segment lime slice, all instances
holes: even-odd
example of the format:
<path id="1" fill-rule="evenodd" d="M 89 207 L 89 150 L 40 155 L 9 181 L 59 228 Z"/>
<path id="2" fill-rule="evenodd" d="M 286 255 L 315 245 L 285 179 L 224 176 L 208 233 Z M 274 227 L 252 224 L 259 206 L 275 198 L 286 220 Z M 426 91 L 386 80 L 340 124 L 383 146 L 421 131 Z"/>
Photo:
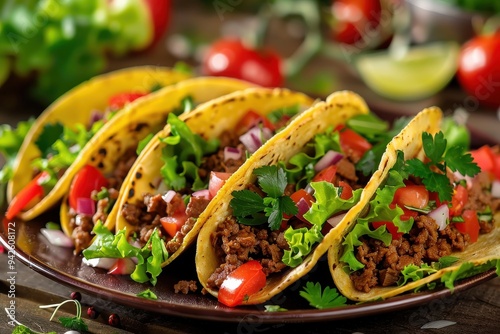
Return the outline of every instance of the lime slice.
<path id="1" fill-rule="evenodd" d="M 397 59 L 391 56 L 388 51 L 377 52 L 358 56 L 355 62 L 356 67 L 366 85 L 382 96 L 397 100 L 405 101 L 422 99 L 434 95 L 445 87 L 455 75 L 457 69 L 460 46 L 454 42 L 436 42 L 431 44 L 411 47 L 401 59 Z"/>

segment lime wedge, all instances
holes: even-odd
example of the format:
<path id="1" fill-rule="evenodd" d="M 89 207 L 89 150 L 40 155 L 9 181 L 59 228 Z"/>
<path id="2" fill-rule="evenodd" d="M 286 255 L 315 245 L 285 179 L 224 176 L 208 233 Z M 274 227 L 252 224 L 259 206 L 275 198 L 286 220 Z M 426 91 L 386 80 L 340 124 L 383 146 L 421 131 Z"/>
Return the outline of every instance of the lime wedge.
<path id="1" fill-rule="evenodd" d="M 397 100 L 405 101 L 422 99 L 434 95 L 445 87 L 455 75 L 457 68 L 460 45 L 454 42 L 437 42 L 429 44 L 411 47 L 401 59 L 392 57 L 387 50 L 358 56 L 355 61 L 355 65 L 365 84 L 374 91 L 382 96 Z"/>

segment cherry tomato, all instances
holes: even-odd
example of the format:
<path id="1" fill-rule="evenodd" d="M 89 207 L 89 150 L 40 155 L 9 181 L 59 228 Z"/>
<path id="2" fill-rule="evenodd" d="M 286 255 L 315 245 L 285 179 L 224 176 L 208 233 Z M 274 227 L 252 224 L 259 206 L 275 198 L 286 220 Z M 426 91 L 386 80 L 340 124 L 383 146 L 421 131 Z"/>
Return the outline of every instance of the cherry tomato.
<path id="1" fill-rule="evenodd" d="M 49 176 L 46 172 L 43 172 L 38 175 L 25 186 L 13 199 L 9 204 L 9 206 L 5 214 L 6 220 L 11 220 L 24 209 L 27 208 L 32 201 L 39 201 L 43 197 L 44 193 L 43 186 L 40 185 L 40 181 L 44 178 Z"/>
<path id="2" fill-rule="evenodd" d="M 322 170 L 317 174 L 316 174 L 312 180 L 312 182 L 317 182 L 324 181 L 328 182 L 333 183 L 334 180 L 336 175 L 337 170 L 337 166 L 335 165 L 331 165 Z"/>
<path id="3" fill-rule="evenodd" d="M 376 28 L 379 26 L 381 15 L 381 5 L 380 0 L 334 0 L 332 3 L 332 12 L 334 21 L 333 32 L 333 37 L 336 41 L 347 44 L 353 44 L 363 39 Z"/>
<path id="4" fill-rule="evenodd" d="M 109 98 L 108 104 L 111 109 L 119 109 L 123 108 L 126 104 L 146 95 L 148 94 L 143 93 L 133 92 L 130 92 L 126 93 L 121 93 L 113 96 Z"/>
<path id="5" fill-rule="evenodd" d="M 394 240 L 398 240 L 402 237 L 403 233 L 398 232 L 398 228 L 395 226 L 393 222 L 387 221 L 381 221 L 379 222 L 373 222 L 371 223 L 374 228 L 376 229 L 384 225 L 385 225 L 388 232 L 391 233 L 392 237 Z"/>
<path id="6" fill-rule="evenodd" d="M 266 277 L 262 269 L 262 265 L 257 260 L 250 260 L 239 267 L 227 276 L 220 288 L 218 295 L 218 301 L 227 306 L 232 307 L 242 304 L 245 297 L 254 294 L 264 287 L 266 283 Z"/>
<path id="7" fill-rule="evenodd" d="M 282 59 L 278 54 L 271 50 L 256 50 L 246 47 L 239 39 L 220 39 L 212 44 L 207 53 L 203 61 L 202 70 L 206 75 L 231 77 L 248 81 L 266 87 L 273 87 L 282 86 L 283 82 L 282 63 Z"/>
<path id="8" fill-rule="evenodd" d="M 346 127 L 342 125 L 336 127 L 336 129 L 340 134 L 340 141 L 341 147 L 344 152 L 352 151 L 359 159 L 364 155 L 366 151 L 371 150 L 372 146 L 366 139 L 357 133 L 353 130 Z"/>
<path id="9" fill-rule="evenodd" d="M 480 229 L 479 221 L 475 210 L 464 210 L 462 214 L 464 221 L 463 223 L 456 223 L 454 224 L 458 231 L 459 231 L 463 234 L 469 234 L 471 242 L 476 242 L 478 238 Z"/>
<path id="10" fill-rule="evenodd" d="M 144 0 L 149 10 L 152 20 L 154 33 L 153 40 L 151 45 L 155 45 L 161 38 L 164 34 L 167 29 L 170 19 L 171 7 L 170 0 Z"/>
<path id="11" fill-rule="evenodd" d="M 461 215 L 464 207 L 468 200 L 468 192 L 467 188 L 459 184 L 455 187 L 452 198 L 450 210 L 450 216 L 457 216 Z"/>
<path id="12" fill-rule="evenodd" d="M 409 186 L 402 187 L 396 190 L 394 197 L 393 202 L 401 207 L 408 206 L 420 209 L 422 209 L 426 207 L 429 201 L 429 194 L 425 186 L 421 185 L 407 185 Z"/>
<path id="13" fill-rule="evenodd" d="M 497 59 L 500 59 L 500 33 L 486 35 L 479 35 L 473 38 L 463 45 L 459 55 L 459 62 L 457 74 L 458 81 L 464 90 L 470 95 L 475 97 L 478 101 L 484 105 L 496 108 L 500 106 L 500 64 Z"/>
<path id="14" fill-rule="evenodd" d="M 342 189 L 341 193 L 340 198 L 344 200 L 349 200 L 353 195 L 353 190 L 351 186 L 346 182 L 344 181 L 340 181 L 339 183 L 339 187 L 343 188 Z"/>
<path id="15" fill-rule="evenodd" d="M 236 127 L 240 133 L 241 132 L 245 132 L 260 123 L 262 123 L 264 127 L 265 127 L 273 131 L 275 130 L 274 124 L 266 117 L 252 110 L 248 110 L 248 112 L 241 118 Z"/>
<path id="16" fill-rule="evenodd" d="M 78 198 L 91 198 L 91 193 L 95 190 L 99 190 L 103 187 L 108 187 L 108 181 L 100 171 L 96 167 L 89 165 L 85 165 L 74 177 L 70 187 L 69 197 L 69 201 L 70 207 L 76 210 L 77 206 Z"/>
<path id="17" fill-rule="evenodd" d="M 216 172 L 211 171 L 210 175 L 209 184 L 209 190 L 210 198 L 213 198 L 222 187 L 225 183 L 228 178 L 232 175 L 232 173 Z"/>
<path id="18" fill-rule="evenodd" d="M 482 171 L 489 172 L 493 173 L 496 167 L 496 160 L 495 155 L 489 146 L 486 145 L 470 152 L 473 158 L 475 163 L 480 167 Z"/>
<path id="19" fill-rule="evenodd" d="M 179 230 L 180 230 L 187 220 L 187 215 L 184 210 L 176 212 L 173 215 L 160 218 L 160 221 L 165 231 L 173 238 Z"/>

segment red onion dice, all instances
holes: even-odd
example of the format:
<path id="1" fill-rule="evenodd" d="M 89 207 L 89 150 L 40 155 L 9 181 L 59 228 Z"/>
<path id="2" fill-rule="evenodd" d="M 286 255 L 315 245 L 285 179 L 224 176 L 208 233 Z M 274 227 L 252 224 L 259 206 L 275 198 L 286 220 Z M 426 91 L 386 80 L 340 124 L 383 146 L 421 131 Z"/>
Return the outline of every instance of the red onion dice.
<path id="1" fill-rule="evenodd" d="M 247 132 L 239 137 L 240 140 L 246 148 L 250 153 L 254 153 L 262 144 L 273 136 L 273 134 L 271 130 L 267 128 L 261 128 L 257 126 L 252 128 Z"/>
<path id="2" fill-rule="evenodd" d="M 241 158 L 242 154 L 241 150 L 237 148 L 231 147 L 225 147 L 224 150 L 224 161 L 227 161 L 231 159 L 234 160 L 238 160 Z"/>
<path id="3" fill-rule="evenodd" d="M 448 205 L 444 204 L 443 204 L 437 208 L 429 213 L 428 216 L 433 219 L 434 219 L 438 226 L 440 231 L 445 229 L 446 228 L 449 217 L 449 209 Z"/>
<path id="4" fill-rule="evenodd" d="M 96 209 L 95 205 L 95 201 L 90 198 L 80 197 L 78 198 L 77 199 L 77 206 L 76 210 L 78 214 L 88 215 L 89 216 L 93 216 L 95 213 Z"/>
<path id="5" fill-rule="evenodd" d="M 316 164 L 314 168 L 316 172 L 322 171 L 323 170 L 328 167 L 337 163 L 344 157 L 341 153 L 331 150 L 329 150 Z"/>

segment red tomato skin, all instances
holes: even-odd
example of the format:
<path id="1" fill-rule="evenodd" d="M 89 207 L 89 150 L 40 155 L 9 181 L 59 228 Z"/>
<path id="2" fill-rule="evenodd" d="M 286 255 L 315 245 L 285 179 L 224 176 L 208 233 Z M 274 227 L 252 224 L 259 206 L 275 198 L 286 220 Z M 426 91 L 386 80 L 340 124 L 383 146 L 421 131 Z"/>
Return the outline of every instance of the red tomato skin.
<path id="1" fill-rule="evenodd" d="M 335 165 L 331 165 L 322 170 L 317 174 L 316 174 L 312 180 L 312 182 L 317 182 L 324 181 L 332 183 L 334 182 L 337 170 L 337 166 Z"/>
<path id="2" fill-rule="evenodd" d="M 350 44 L 354 44 L 362 39 L 380 24 L 381 14 L 382 10 L 380 0 L 333 0 L 331 6 L 334 23 L 332 34 L 333 39 L 341 43 Z"/>
<path id="3" fill-rule="evenodd" d="M 470 238 L 470 242 L 474 243 L 478 239 L 480 228 L 479 221 L 477 216 L 477 212 L 474 210 L 464 210 L 461 216 L 465 219 L 463 223 L 456 223 L 454 224 L 458 231 L 459 231 L 463 234 L 469 234 Z"/>
<path id="4" fill-rule="evenodd" d="M 407 186 L 397 189 L 395 193 L 393 203 L 397 204 L 401 207 L 408 206 L 417 208 L 421 209 L 426 207 L 429 201 L 429 193 L 426 188 L 422 185 L 407 185 Z"/>
<path id="5" fill-rule="evenodd" d="M 47 172 L 43 172 L 38 175 L 25 186 L 13 199 L 9 204 L 9 206 L 5 214 L 5 218 L 10 221 L 26 207 L 32 201 L 36 199 L 40 200 L 44 196 L 44 191 L 43 187 L 38 183 L 40 179 L 47 176 Z"/>
<path id="6" fill-rule="evenodd" d="M 213 198 L 222 187 L 225 183 L 228 178 L 232 175 L 232 173 L 216 172 L 211 171 L 210 176 L 209 184 L 209 188 L 210 198 Z"/>
<path id="7" fill-rule="evenodd" d="M 132 92 L 126 92 L 128 93 L 123 93 L 117 94 L 109 98 L 108 102 L 108 106 L 112 109 L 119 109 L 123 108 L 126 104 L 132 102 L 137 99 L 146 95 L 148 95 L 146 93 Z"/>
<path id="8" fill-rule="evenodd" d="M 144 0 L 147 6 L 151 16 L 153 27 L 153 40 L 151 45 L 155 45 L 163 36 L 168 28 L 170 22 L 171 10 L 171 5 L 170 0 Z"/>
<path id="9" fill-rule="evenodd" d="M 265 127 L 273 131 L 275 130 L 275 126 L 269 120 L 266 116 L 262 115 L 253 110 L 248 110 L 246 114 L 241 118 L 236 127 L 239 132 L 243 133 L 247 131 L 255 126 L 260 123 Z"/>
<path id="10" fill-rule="evenodd" d="M 500 154 L 499 154 L 494 157 L 495 164 L 493 172 L 494 176 L 496 180 L 500 180 Z"/>
<path id="11" fill-rule="evenodd" d="M 494 172 L 496 165 L 496 159 L 495 155 L 489 146 L 485 145 L 475 150 L 469 152 L 472 156 L 475 163 L 480 167 L 482 171 L 487 172 Z"/>
<path id="12" fill-rule="evenodd" d="M 108 181 L 100 171 L 96 167 L 89 165 L 85 165 L 75 176 L 72 181 L 70 188 L 69 197 L 69 201 L 70 207 L 76 210 L 77 208 L 77 198 L 91 198 L 91 193 L 95 190 L 99 190 L 103 187 L 108 187 Z"/>
<path id="13" fill-rule="evenodd" d="M 187 220 L 187 215 L 184 211 L 180 211 L 173 214 L 173 215 L 160 218 L 160 221 L 165 231 L 173 238 L 176 234 L 182 227 Z"/>
<path id="14" fill-rule="evenodd" d="M 375 228 L 376 229 L 380 227 L 381 226 L 385 225 L 388 232 L 391 233 L 393 240 L 399 240 L 403 235 L 403 233 L 398 232 L 398 230 L 394 223 L 389 221 L 381 221 L 379 222 L 373 222 L 371 223 L 374 229 Z"/>
<path id="15" fill-rule="evenodd" d="M 222 284 L 218 294 L 218 301 L 227 306 L 234 307 L 242 304 L 246 296 L 249 296 L 261 290 L 266 284 L 266 275 L 264 274 L 262 266 L 259 261 L 254 260 L 250 260 L 239 267 L 227 276 Z"/>
<path id="16" fill-rule="evenodd" d="M 340 143 L 342 150 L 346 153 L 351 151 L 359 158 L 363 156 L 366 152 L 372 148 L 372 145 L 363 137 L 351 129 L 347 128 L 343 125 L 339 125 L 336 129 L 340 135 Z"/>
<path id="17" fill-rule="evenodd" d="M 500 33 L 486 35 L 479 35 L 466 42 L 462 47 L 459 56 L 459 62 L 457 74 L 457 78 L 461 86 L 468 94 L 476 98 L 479 103 L 494 108 L 500 107 L 500 64 L 498 60 L 500 57 Z"/>
<path id="18" fill-rule="evenodd" d="M 218 76 L 224 76 L 248 81 L 261 86 L 270 87 L 278 87 L 283 85 L 284 78 L 282 72 L 282 60 L 280 56 L 273 51 L 268 49 L 262 50 L 256 50 L 246 47 L 240 40 L 236 39 L 227 38 L 221 39 L 212 44 L 202 62 L 202 72 L 207 75 Z"/>
<path id="19" fill-rule="evenodd" d="M 314 197 L 304 189 L 299 189 L 289 196 L 296 205 L 297 205 L 301 199 L 305 200 L 309 208 L 311 207 L 313 202 L 314 202 Z M 295 216 L 299 219 L 307 223 L 310 223 L 303 217 L 303 213 L 299 213 Z M 292 216 L 285 214 L 284 213 L 284 218 L 287 219 L 291 218 Z M 288 225 L 283 225 L 283 223 L 287 224 L 287 220 L 282 223 L 282 227 L 286 227 Z"/>
<path id="20" fill-rule="evenodd" d="M 345 200 L 349 200 L 353 195 L 353 190 L 351 186 L 346 182 L 344 181 L 340 181 L 339 183 L 339 187 L 342 187 L 342 191 L 340 197 L 341 199 Z"/>
<path id="21" fill-rule="evenodd" d="M 453 193 L 450 210 L 450 216 L 460 216 L 462 213 L 464 207 L 468 200 L 468 189 L 460 184 L 458 184 L 455 188 Z"/>

